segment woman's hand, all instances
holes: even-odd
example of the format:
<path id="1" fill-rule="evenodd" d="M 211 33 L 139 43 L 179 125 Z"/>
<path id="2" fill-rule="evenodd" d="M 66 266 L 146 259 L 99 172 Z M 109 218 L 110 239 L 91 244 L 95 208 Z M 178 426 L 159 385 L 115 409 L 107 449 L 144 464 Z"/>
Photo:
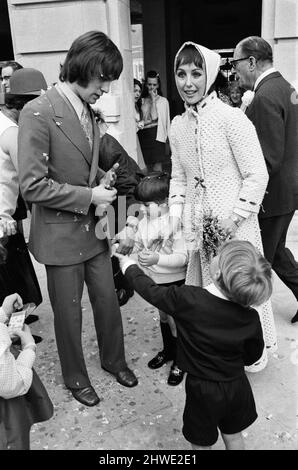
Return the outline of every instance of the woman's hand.
<path id="1" fill-rule="evenodd" d="M 158 92 L 157 90 L 151 90 L 153 91 L 149 91 L 149 95 L 151 98 L 152 102 L 156 102 L 157 101 L 159 97 Z"/>
<path id="2" fill-rule="evenodd" d="M 142 251 L 138 256 L 138 260 L 141 266 L 148 267 L 157 264 L 159 260 L 159 255 L 158 253 L 147 250 L 148 251 Z"/>
<path id="3" fill-rule="evenodd" d="M 12 219 L 10 220 L 6 220 L 0 219 L 0 227 L 1 237 L 5 236 L 9 236 L 14 235 L 17 233 L 17 223 L 16 221 Z"/>
<path id="4" fill-rule="evenodd" d="M 234 221 L 231 218 L 221 219 L 220 224 L 221 228 L 225 231 L 230 238 L 233 238 L 238 228 L 238 227 Z"/>
<path id="5" fill-rule="evenodd" d="M 135 236 L 136 232 L 135 229 L 129 226 L 125 226 L 122 230 L 122 231 L 115 235 L 114 240 L 113 238 L 112 243 L 113 245 L 117 244 L 116 254 L 117 253 L 124 255 L 128 255 L 132 252 L 135 242 Z"/>
<path id="6" fill-rule="evenodd" d="M 30 344 L 35 345 L 35 342 L 30 329 L 28 325 L 26 324 L 25 323 L 22 329 L 23 330 L 15 330 L 13 331 L 13 335 L 14 337 L 17 336 L 20 338 L 21 342 L 22 349 L 24 349 L 25 346 Z"/>
<path id="7" fill-rule="evenodd" d="M 7 317 L 7 318 L 17 309 L 19 309 L 23 307 L 23 302 L 21 297 L 16 293 L 15 293 L 5 297 L 5 298 L 2 305 L 2 308 Z"/>
<path id="8" fill-rule="evenodd" d="M 137 132 L 139 130 L 142 130 L 144 127 L 144 120 L 140 120 L 142 121 L 137 121 L 136 124 L 137 128 Z"/>

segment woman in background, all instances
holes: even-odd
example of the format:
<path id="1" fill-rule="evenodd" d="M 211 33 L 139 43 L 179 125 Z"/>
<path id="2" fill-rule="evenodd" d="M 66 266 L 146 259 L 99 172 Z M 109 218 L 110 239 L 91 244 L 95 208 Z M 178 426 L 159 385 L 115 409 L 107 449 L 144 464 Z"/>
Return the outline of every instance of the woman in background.
<path id="1" fill-rule="evenodd" d="M 167 99 L 162 96 L 161 85 L 159 74 L 155 71 L 149 71 L 146 75 L 145 83 L 142 94 L 143 99 L 142 104 L 142 111 L 144 123 L 144 128 L 138 132 L 141 147 L 145 163 L 147 167 L 148 171 L 161 171 L 163 163 L 167 163 L 168 159 L 166 152 L 166 142 L 168 138 L 170 125 L 169 103 Z"/>
<path id="2" fill-rule="evenodd" d="M 145 164 L 140 144 L 138 136 L 138 132 L 139 130 L 144 128 L 144 125 L 142 109 L 142 101 L 141 97 L 142 91 L 142 85 L 140 81 L 136 79 L 134 79 L 134 96 L 135 114 L 136 128 L 137 136 L 136 134 L 137 148 L 137 161 L 138 165 L 140 168 L 144 168 Z"/>
<path id="3" fill-rule="evenodd" d="M 230 82 L 229 87 L 229 97 L 231 102 L 231 106 L 240 108 L 242 101 L 241 99 L 243 94 L 243 90 L 239 85 L 237 81 L 232 81 L 234 82 Z"/>

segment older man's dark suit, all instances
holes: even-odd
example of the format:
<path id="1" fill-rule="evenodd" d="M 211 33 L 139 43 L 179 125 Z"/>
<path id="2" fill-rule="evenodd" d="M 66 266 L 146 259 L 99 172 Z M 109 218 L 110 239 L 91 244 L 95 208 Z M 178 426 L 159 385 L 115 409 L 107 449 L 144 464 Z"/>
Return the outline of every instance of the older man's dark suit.
<path id="1" fill-rule="evenodd" d="M 283 78 L 279 72 L 274 72 L 262 79 L 255 91 L 255 96 L 246 113 L 256 128 L 266 162 L 269 175 L 269 181 L 266 194 L 259 215 L 259 220 L 265 256 L 272 264 L 273 268 L 281 279 L 292 291 L 298 300 L 298 265 L 289 249 L 285 247 L 287 231 L 297 206 L 298 146 L 298 100 L 294 88 Z"/>
<path id="2" fill-rule="evenodd" d="M 19 165 L 21 189 L 25 199 L 33 204 L 29 248 L 37 260 L 46 265 L 49 294 L 54 313 L 55 334 L 65 383 L 69 388 L 84 388 L 90 385 L 81 343 L 81 326 L 82 321 L 81 300 L 84 282 L 86 282 L 94 316 L 95 328 L 100 349 L 101 365 L 114 374 L 126 368 L 124 351 L 122 321 L 112 277 L 112 269 L 106 240 L 98 240 L 95 235 L 95 225 L 97 221 L 91 199 L 90 167 L 96 156 L 91 150 L 79 120 L 74 110 L 54 87 L 44 95 L 30 102 L 21 113 L 19 135 Z M 93 116 L 93 133 L 98 130 Z"/>

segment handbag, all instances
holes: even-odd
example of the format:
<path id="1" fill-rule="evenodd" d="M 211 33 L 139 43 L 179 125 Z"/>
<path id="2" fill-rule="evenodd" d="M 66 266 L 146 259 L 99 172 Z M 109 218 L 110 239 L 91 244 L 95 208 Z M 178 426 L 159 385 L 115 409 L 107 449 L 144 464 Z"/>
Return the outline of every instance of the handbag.
<path id="1" fill-rule="evenodd" d="M 42 301 L 42 297 L 39 285 L 26 243 L 22 233 L 17 233 L 17 234 L 4 238 L 4 247 L 6 251 L 6 258 L 0 265 L 0 304 L 2 304 L 5 297 L 16 292 L 20 295 L 24 303 L 34 303 L 37 307 Z"/>

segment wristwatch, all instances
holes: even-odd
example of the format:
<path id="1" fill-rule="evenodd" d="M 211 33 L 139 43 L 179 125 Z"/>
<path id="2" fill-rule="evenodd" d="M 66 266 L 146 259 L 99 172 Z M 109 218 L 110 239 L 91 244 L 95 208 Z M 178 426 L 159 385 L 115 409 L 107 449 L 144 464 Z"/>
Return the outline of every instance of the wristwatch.
<path id="1" fill-rule="evenodd" d="M 230 218 L 234 223 L 237 227 L 239 227 L 242 220 L 242 218 L 238 215 L 233 213 L 230 217 Z"/>

